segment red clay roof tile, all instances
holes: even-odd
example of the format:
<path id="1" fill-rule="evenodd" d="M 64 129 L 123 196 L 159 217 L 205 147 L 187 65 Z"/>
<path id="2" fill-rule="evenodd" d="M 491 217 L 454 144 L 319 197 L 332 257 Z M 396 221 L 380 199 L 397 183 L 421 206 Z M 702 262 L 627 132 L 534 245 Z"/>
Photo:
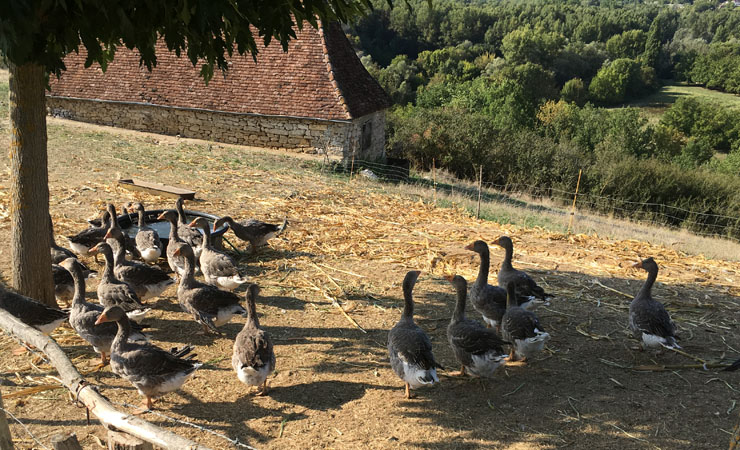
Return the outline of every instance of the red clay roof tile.
<path id="1" fill-rule="evenodd" d="M 59 79 L 53 78 L 50 83 L 52 96 L 143 103 L 164 106 L 218 110 L 228 112 L 343 120 L 353 119 L 389 107 L 390 103 L 388 96 L 361 64 L 339 24 L 334 23 L 317 30 L 306 24 L 302 30 L 296 30 L 297 40 L 290 43 L 288 52 L 284 52 L 279 43 L 274 42 L 261 50 L 255 62 L 252 56 L 235 54 L 229 63 L 229 69 L 225 75 L 217 71 L 207 87 L 199 74 L 199 67 L 195 67 L 185 58 L 177 58 L 161 41 L 157 45 L 157 66 L 150 72 L 139 64 L 138 53 L 124 48 L 117 50 L 115 59 L 104 74 L 97 64 L 92 68 L 84 69 L 85 53 L 67 55 L 65 62 L 67 69 Z"/>

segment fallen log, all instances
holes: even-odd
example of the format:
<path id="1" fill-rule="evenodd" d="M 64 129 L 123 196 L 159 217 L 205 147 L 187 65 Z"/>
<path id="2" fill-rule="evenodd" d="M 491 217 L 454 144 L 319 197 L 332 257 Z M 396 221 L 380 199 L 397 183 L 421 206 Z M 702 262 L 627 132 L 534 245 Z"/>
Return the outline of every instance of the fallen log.
<path id="1" fill-rule="evenodd" d="M 56 369 L 63 384 L 73 395 L 76 400 L 84 404 L 87 409 L 98 418 L 104 426 L 124 432 L 161 448 L 170 449 L 210 450 L 209 448 L 158 427 L 130 414 L 118 411 L 113 406 L 104 396 L 99 393 L 96 386 L 87 382 L 77 370 L 57 343 L 34 328 L 26 325 L 4 310 L 0 309 L 0 327 L 8 333 L 25 342 L 31 344 L 44 353 L 52 365 Z"/>

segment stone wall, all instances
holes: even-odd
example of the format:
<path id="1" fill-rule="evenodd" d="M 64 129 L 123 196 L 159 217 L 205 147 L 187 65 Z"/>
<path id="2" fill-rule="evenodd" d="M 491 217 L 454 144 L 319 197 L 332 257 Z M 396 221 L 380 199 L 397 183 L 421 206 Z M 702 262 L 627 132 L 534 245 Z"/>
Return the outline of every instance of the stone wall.
<path id="1" fill-rule="evenodd" d="M 312 152 L 327 151 L 331 156 L 349 160 L 354 155 L 356 159 L 375 160 L 384 157 L 384 139 L 385 117 L 384 111 L 375 112 L 349 122 L 286 117 L 227 113 L 193 109 L 175 108 L 132 103 L 110 102 L 47 96 L 47 112 L 54 116 L 86 122 L 137 130 L 251 146 Z M 366 134 L 363 142 L 363 126 Z"/>

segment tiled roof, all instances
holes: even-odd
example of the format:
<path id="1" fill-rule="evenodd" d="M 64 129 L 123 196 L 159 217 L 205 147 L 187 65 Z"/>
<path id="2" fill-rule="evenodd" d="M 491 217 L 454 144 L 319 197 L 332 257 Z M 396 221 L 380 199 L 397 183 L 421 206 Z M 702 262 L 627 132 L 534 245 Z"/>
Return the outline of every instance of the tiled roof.
<path id="1" fill-rule="evenodd" d="M 117 50 L 115 58 L 104 74 L 97 64 L 84 69 L 85 53 L 71 54 L 65 58 L 66 69 L 60 79 L 52 78 L 50 82 L 52 96 L 139 103 L 230 112 L 340 120 L 353 119 L 388 107 L 390 103 L 388 96 L 361 64 L 340 26 L 336 23 L 317 30 L 306 24 L 302 30 L 296 30 L 297 40 L 290 42 L 288 53 L 284 52 L 279 43 L 274 42 L 260 50 L 256 63 L 250 55 L 234 55 L 230 60 L 226 76 L 217 71 L 207 87 L 199 74 L 200 67 L 195 67 L 185 58 L 178 58 L 160 41 L 157 45 L 157 66 L 150 72 L 139 64 L 139 56 L 137 52 L 123 48 Z"/>

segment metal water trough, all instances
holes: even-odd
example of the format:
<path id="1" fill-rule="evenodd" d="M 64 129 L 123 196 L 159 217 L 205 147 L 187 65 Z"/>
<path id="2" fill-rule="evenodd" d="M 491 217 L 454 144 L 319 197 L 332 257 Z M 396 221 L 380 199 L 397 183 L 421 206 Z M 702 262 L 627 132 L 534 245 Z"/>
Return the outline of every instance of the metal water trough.
<path id="1" fill-rule="evenodd" d="M 156 218 L 168 209 L 145 210 L 145 222 L 158 233 L 165 250 L 167 245 L 170 231 L 170 223 L 167 221 L 160 221 Z M 134 239 L 138 231 L 138 212 L 135 211 L 128 214 L 118 215 L 118 221 L 120 226 L 127 235 Z M 221 217 L 214 215 L 198 211 L 184 210 L 187 223 L 198 217 L 203 217 L 207 219 L 212 229 L 213 223 Z M 217 248 L 221 248 L 223 234 L 229 229 L 225 225 L 211 232 L 211 243 Z"/>

